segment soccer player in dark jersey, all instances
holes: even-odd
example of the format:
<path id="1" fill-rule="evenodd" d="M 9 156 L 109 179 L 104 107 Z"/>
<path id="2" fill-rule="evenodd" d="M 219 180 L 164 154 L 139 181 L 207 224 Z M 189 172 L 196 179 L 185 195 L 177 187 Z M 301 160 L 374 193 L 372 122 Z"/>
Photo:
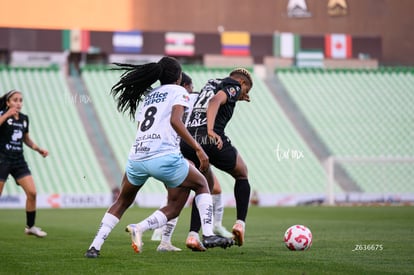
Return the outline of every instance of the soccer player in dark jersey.
<path id="1" fill-rule="evenodd" d="M 250 102 L 249 94 L 253 84 L 252 78 L 248 70 L 241 68 L 237 68 L 230 73 L 229 77 L 209 80 L 200 93 L 195 103 L 187 125 L 188 130 L 192 135 L 200 144 L 209 157 L 209 162 L 219 169 L 229 174 L 235 179 L 234 192 L 236 203 L 237 219 L 232 229 L 233 234 L 236 244 L 240 246 L 244 244 L 245 220 L 247 215 L 250 195 L 250 185 L 248 179 L 247 167 L 237 149 L 232 145 L 230 140 L 225 133 L 225 127 L 232 117 L 236 102 L 242 100 Z M 198 249 L 200 243 L 198 233 L 200 229 L 200 220 L 197 216 L 197 209 L 193 206 L 190 231 L 185 244 L 194 251 L 203 251 Z M 192 161 L 197 167 L 198 163 L 196 155 L 193 149 L 182 140 L 180 146 L 184 157 Z M 213 181 L 211 167 L 204 172 L 204 173 L 211 187 Z"/>
<path id="2" fill-rule="evenodd" d="M 213 176 L 214 182 L 214 186 L 211 192 L 213 201 L 213 220 L 214 222 L 213 233 L 219 236 L 230 238 L 232 237 L 232 233 L 228 232 L 226 228 L 222 225 L 222 221 L 224 210 L 224 204 L 222 200 L 222 193 L 220 183 L 214 174 Z M 179 217 L 177 217 L 168 221 L 167 224 L 160 228 L 155 229 L 151 238 L 153 240 L 161 240 L 160 244 L 157 248 L 157 251 L 181 251 L 181 249 L 172 245 L 171 238 L 176 226 Z M 197 99 L 198 93 L 193 91 L 194 88 L 192 78 L 182 71 L 182 79 L 180 85 L 186 89 L 189 94 L 190 101 L 189 103 L 189 107 L 184 114 L 183 120 L 186 124 L 192 111 L 192 107 Z M 197 247 L 196 251 L 205 251 L 206 249 L 200 241 Z M 181 191 L 174 189 L 169 189 L 168 191 L 170 196 L 172 196 Z"/>
<path id="3" fill-rule="evenodd" d="M 38 237 L 44 237 L 48 234 L 40 229 L 42 228 L 34 226 L 36 214 L 36 189 L 31 172 L 24 158 L 23 151 L 23 143 L 29 147 L 36 151 L 44 157 L 48 156 L 48 151 L 37 146 L 29 135 L 29 121 L 28 116 L 20 112 L 23 105 L 23 101 L 22 92 L 15 90 L 11 90 L 0 98 L 0 196 L 8 176 L 12 175 L 18 185 L 22 187 L 26 195 L 26 224 L 25 233 L 29 235 L 34 235 Z"/>
<path id="4" fill-rule="evenodd" d="M 213 214 L 214 226 L 213 230 L 215 234 L 224 237 L 232 237 L 232 233 L 228 232 L 226 228 L 222 224 L 222 220 L 224 212 L 224 203 L 222 200 L 222 193 L 221 186 L 216 176 L 213 173 L 213 186 L 211 190 L 213 201 Z M 193 89 L 194 89 L 192 80 L 190 76 L 183 72 L 182 75 L 182 81 L 180 85 L 184 87 L 189 93 L 191 103 L 191 107 L 186 115 L 190 115 L 192 111 L 192 107 L 197 99 L 199 94 L 198 92 L 194 92 Z M 186 117 L 186 125 L 190 117 Z"/>

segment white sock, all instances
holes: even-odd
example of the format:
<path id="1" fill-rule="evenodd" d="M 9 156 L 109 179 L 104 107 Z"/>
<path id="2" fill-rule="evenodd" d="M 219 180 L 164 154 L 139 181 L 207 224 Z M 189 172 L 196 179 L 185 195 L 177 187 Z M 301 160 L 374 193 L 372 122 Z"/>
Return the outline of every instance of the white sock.
<path id="1" fill-rule="evenodd" d="M 171 238 L 177 223 L 178 219 L 178 217 L 175 218 L 170 220 L 169 220 L 163 228 L 163 232 L 162 234 L 161 241 L 167 243 L 171 243 Z"/>
<path id="2" fill-rule="evenodd" d="M 198 241 L 199 239 L 199 233 L 194 231 L 190 231 L 188 234 L 188 237 L 193 236 L 191 237 L 195 237 Z"/>
<path id="3" fill-rule="evenodd" d="M 151 240 L 157 241 L 160 237 L 162 241 L 162 236 L 165 229 L 167 225 L 167 224 L 165 225 L 160 227 L 154 230 Z M 160 209 L 167 205 L 168 201 L 168 195 L 166 198 L 165 196 L 160 206 Z"/>
<path id="4" fill-rule="evenodd" d="M 167 222 L 167 218 L 163 212 L 159 210 L 156 210 L 155 212 L 148 217 L 142 221 L 138 223 L 139 228 L 141 232 L 144 232 L 151 229 L 155 229 L 160 227 L 166 224 Z"/>
<path id="5" fill-rule="evenodd" d="M 222 201 L 222 194 L 214 194 L 212 195 L 213 205 L 214 223 L 214 227 L 215 226 L 219 227 L 222 226 L 222 222 L 224 210 L 224 205 Z"/>
<path id="6" fill-rule="evenodd" d="M 212 198 L 210 194 L 206 193 L 198 194 L 195 198 L 195 202 L 200 214 L 201 225 L 204 237 L 205 236 L 209 236 L 214 235 L 213 230 L 213 213 Z"/>
<path id="7" fill-rule="evenodd" d="M 113 229 L 118 223 L 119 219 L 113 215 L 109 213 L 105 213 L 104 217 L 103 217 L 100 225 L 93 241 L 89 248 L 94 247 L 96 248 L 94 249 L 100 250 L 104 242 L 110 233 Z"/>

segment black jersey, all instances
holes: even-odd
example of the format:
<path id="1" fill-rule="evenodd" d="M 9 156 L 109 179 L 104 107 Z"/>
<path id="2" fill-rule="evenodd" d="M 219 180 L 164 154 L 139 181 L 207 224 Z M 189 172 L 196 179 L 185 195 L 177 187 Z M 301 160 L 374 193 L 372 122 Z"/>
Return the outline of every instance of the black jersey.
<path id="1" fill-rule="evenodd" d="M 23 156 L 23 138 L 24 134 L 28 133 L 29 129 L 29 121 L 28 116 L 21 113 L 19 113 L 19 119 L 16 120 L 13 116 L 6 119 L 4 123 L 0 127 L 0 153 L 1 153 L 11 158 L 15 158 Z M 1 116 L 5 111 L 0 111 Z"/>
<path id="2" fill-rule="evenodd" d="M 214 131 L 219 134 L 224 133 L 224 129 L 231 118 L 238 98 L 241 92 L 241 88 L 240 83 L 229 77 L 222 79 L 212 79 L 208 81 L 199 94 L 192 111 L 187 127 L 190 132 L 194 132 L 198 129 L 203 128 L 207 129 L 207 109 L 209 100 L 219 91 L 221 90 L 225 92 L 227 96 L 227 102 L 219 107 L 219 108 L 214 125 Z"/>

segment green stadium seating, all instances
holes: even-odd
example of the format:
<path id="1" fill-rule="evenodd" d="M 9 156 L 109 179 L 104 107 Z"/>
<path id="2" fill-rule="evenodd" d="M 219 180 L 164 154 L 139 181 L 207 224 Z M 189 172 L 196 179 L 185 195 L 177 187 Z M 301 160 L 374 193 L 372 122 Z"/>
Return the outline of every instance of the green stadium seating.
<path id="1" fill-rule="evenodd" d="M 278 78 L 287 90 L 290 96 L 298 106 L 322 140 L 335 156 L 374 157 L 388 156 L 401 157 L 412 157 L 414 153 L 413 125 L 414 117 L 414 111 L 412 107 L 414 102 L 414 75 L 412 70 L 392 70 L 388 69 L 370 70 L 359 70 L 287 69 L 276 71 Z M 411 165 L 401 163 L 384 166 L 381 170 L 378 165 L 368 164 L 361 165 L 351 164 L 343 165 L 364 191 L 377 192 L 393 192 L 402 193 L 414 191 L 414 170 Z M 375 179 L 378 175 L 376 170 L 380 170 L 380 176 L 384 179 Z"/>
<path id="2" fill-rule="evenodd" d="M 119 113 L 110 91 L 122 72 L 96 66 L 83 68 L 81 73 L 90 101 L 81 103 L 78 95 L 71 93 L 63 72 L 57 68 L 0 68 L 0 89 L 5 92 L 13 88 L 20 89 L 24 96 L 24 112 L 30 116 L 30 134 L 37 143 L 50 151 L 50 156 L 46 159 L 26 148 L 25 154 L 33 173 L 39 194 L 99 194 L 111 192 L 88 135 L 76 104 L 86 104 L 96 115 L 119 167 L 122 171 L 136 131 L 136 123 L 126 114 Z M 381 68 L 377 70 L 321 69 L 280 69 L 276 73 L 281 83 L 322 141 L 335 156 L 405 156 L 412 157 L 414 153 L 414 141 L 412 132 L 414 92 L 414 71 L 406 68 L 394 69 Z M 238 102 L 234 115 L 227 128 L 227 133 L 247 164 L 252 190 L 261 195 L 273 196 L 276 204 L 290 199 L 289 194 L 301 195 L 326 194 L 326 174 L 321 164 L 300 136 L 276 100 L 273 93 L 260 78 L 253 74 L 254 86 L 251 92 L 251 102 Z M 344 168 L 365 192 L 394 192 L 401 193 L 414 191 L 412 164 L 395 164 L 383 166 L 378 180 L 378 165 L 343 164 Z M 231 68 L 206 68 L 198 66 L 184 66 L 184 71 L 192 77 L 196 91 L 200 90 L 208 79 L 227 76 Z M 232 196 L 234 183 L 232 178 L 227 174 L 215 169 L 224 193 Z M 163 184 L 146 184 L 142 193 L 153 194 L 165 194 Z M 2 194 L 23 194 L 22 190 L 9 180 Z M 399 184 L 381 184 L 396 179 Z"/>
<path id="3" fill-rule="evenodd" d="M 33 175 L 37 189 L 38 194 L 105 194 L 111 191 L 100 167 L 75 105 L 79 99 L 71 94 L 62 71 L 57 68 L 0 68 L 0 90 L 4 92 L 13 89 L 22 90 L 24 106 L 22 111 L 29 115 L 30 125 L 29 129 L 32 139 L 40 146 L 49 150 L 49 157 L 44 159 L 37 153 L 25 146 L 25 156 Z M 10 176 L 2 194 L 23 194 L 23 190 L 15 185 Z"/>

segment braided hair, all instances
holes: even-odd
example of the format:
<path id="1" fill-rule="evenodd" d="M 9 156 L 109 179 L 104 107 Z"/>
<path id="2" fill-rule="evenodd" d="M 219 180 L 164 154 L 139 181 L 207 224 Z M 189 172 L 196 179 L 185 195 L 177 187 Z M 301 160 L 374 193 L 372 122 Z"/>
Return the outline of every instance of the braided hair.
<path id="1" fill-rule="evenodd" d="M 176 83 L 180 78 L 182 71 L 181 66 L 175 58 L 169 57 L 163 57 L 157 62 L 148 63 L 140 65 L 136 65 L 120 63 L 113 63 L 118 67 L 113 70 L 126 70 L 121 76 L 119 81 L 111 88 L 111 93 L 117 103 L 117 107 L 118 111 L 124 113 L 129 110 L 130 117 L 133 119 L 139 103 L 143 98 L 143 97 L 152 90 L 151 85 L 155 83 L 158 79 L 162 85 Z"/>

